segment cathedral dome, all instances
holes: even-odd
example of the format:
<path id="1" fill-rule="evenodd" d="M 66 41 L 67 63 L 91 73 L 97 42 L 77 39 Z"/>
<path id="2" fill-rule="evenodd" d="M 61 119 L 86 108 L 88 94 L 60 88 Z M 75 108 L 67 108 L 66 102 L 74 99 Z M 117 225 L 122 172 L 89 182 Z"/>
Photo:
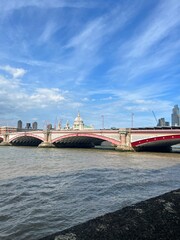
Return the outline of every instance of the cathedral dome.
<path id="1" fill-rule="evenodd" d="M 78 114 L 79 115 L 75 118 L 74 123 L 83 123 L 82 117 L 81 119 L 79 112 Z"/>
<path id="2" fill-rule="evenodd" d="M 84 129 L 84 124 L 82 118 L 81 119 L 80 115 L 78 111 L 78 116 L 76 117 L 74 121 L 73 128 L 75 130 L 80 130 Z"/>

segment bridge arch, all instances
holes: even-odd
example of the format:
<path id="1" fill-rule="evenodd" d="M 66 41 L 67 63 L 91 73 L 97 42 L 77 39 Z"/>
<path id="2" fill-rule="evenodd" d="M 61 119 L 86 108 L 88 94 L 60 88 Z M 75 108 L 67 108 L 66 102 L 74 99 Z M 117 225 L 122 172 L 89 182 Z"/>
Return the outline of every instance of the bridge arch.
<path id="1" fill-rule="evenodd" d="M 13 145 L 18 146 L 37 146 L 42 142 L 45 140 L 41 137 L 31 133 L 25 133 L 16 135 L 12 138 L 11 138 L 9 142 Z"/>
<path id="2" fill-rule="evenodd" d="M 174 145 L 179 144 L 180 142 L 180 135 L 165 135 L 163 136 L 153 137 L 140 140 L 132 142 L 131 143 L 132 146 L 135 150 L 140 151 L 152 150 L 159 151 L 167 151 L 171 150 L 171 146 Z"/>
<path id="3" fill-rule="evenodd" d="M 56 145 L 58 147 L 79 147 L 92 147 L 96 145 L 100 145 L 103 141 L 107 141 L 116 146 L 120 145 L 120 141 L 101 135 L 89 133 L 70 133 L 72 134 L 67 134 L 63 136 L 58 137 L 52 140 L 52 143 Z"/>

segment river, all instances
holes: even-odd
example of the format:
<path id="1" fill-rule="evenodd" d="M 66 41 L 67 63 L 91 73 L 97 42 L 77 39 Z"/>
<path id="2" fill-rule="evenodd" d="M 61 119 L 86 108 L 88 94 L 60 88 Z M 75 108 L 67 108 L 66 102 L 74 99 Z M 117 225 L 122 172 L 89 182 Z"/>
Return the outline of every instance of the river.
<path id="1" fill-rule="evenodd" d="M 167 153 L 119 152 L 111 150 L 87 149 L 41 149 L 30 147 L 0 147 L 0 240 L 35 240 L 85 221 L 108 212 L 114 211 L 128 205 L 135 203 L 180 187 L 180 153 Z"/>

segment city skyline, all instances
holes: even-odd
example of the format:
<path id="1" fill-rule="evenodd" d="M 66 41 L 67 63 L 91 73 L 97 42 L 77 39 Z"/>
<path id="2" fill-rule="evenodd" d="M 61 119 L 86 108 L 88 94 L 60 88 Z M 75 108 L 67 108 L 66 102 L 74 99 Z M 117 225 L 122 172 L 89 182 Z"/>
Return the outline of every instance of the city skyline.
<path id="1" fill-rule="evenodd" d="M 102 128 L 103 123 L 105 128 L 116 127 L 131 127 L 133 114 L 133 127 L 153 126 L 157 124 L 152 113 L 153 110 L 158 120 L 163 117 L 170 122 L 173 105 L 180 104 L 179 90 L 180 84 L 179 78 L 180 74 L 179 62 L 180 43 L 179 39 L 180 31 L 180 4 L 179 0 L 137 1 L 117 0 L 97 1 L 93 0 L 88 2 L 83 0 L 75 1 L 54 0 L 50 1 L 18 0 L 7 1 L 1 0 L 0 5 L 1 12 L 0 20 L 0 125 L 17 125 L 17 120 L 21 119 L 24 122 L 38 122 L 38 127 L 43 128 L 45 121 L 54 124 L 61 120 L 64 124 L 68 120 L 72 124 L 79 111 L 87 126 L 92 124 L 97 128 Z"/>
<path id="2" fill-rule="evenodd" d="M 57 121 L 53 124 L 49 122 L 45 122 L 43 129 L 65 130 L 69 130 L 76 129 L 76 125 L 78 125 L 78 130 L 87 128 L 89 129 L 87 130 L 94 129 L 94 126 L 92 125 L 88 126 L 84 124 L 83 120 L 81 117 L 79 111 L 72 125 L 68 122 L 70 121 L 68 119 L 65 124 L 64 122 L 63 124 L 62 119 L 58 121 L 58 119 L 56 119 Z M 156 125 L 150 127 L 180 127 L 180 114 L 179 107 L 176 103 L 172 109 L 171 118 L 171 122 L 165 121 L 167 120 L 163 117 L 157 119 L 155 114 L 153 111 L 154 118 L 156 122 Z M 37 121 L 31 123 L 29 122 L 23 123 L 22 120 L 18 120 L 17 123 L 17 129 L 21 130 L 24 129 L 31 129 L 38 130 L 38 122 L 35 122 Z M 105 129 L 104 126 L 104 116 L 100 116 L 102 117 L 102 128 L 100 129 Z M 133 128 L 133 113 L 132 116 L 131 128 Z M 8 125 L 2 127 L 0 123 L 0 127 L 8 128 Z M 111 127 L 111 129 L 118 129 L 118 127 Z M 16 126 L 12 126 L 10 127 L 14 127 Z M 80 129 L 79 128 L 79 126 L 81 126 Z"/>

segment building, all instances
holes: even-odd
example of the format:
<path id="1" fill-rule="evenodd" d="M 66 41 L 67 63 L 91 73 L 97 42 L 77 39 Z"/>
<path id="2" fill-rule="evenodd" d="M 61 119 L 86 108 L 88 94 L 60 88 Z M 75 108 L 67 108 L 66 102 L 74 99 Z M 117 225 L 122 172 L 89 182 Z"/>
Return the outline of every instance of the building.
<path id="1" fill-rule="evenodd" d="M 38 123 L 37 122 L 33 122 L 32 124 L 32 128 L 33 130 L 37 130 L 38 126 Z"/>
<path id="2" fill-rule="evenodd" d="M 25 129 L 33 129 L 31 127 L 31 123 L 26 123 L 26 125 Z"/>
<path id="3" fill-rule="evenodd" d="M 66 130 L 70 130 L 70 125 L 68 120 L 66 123 L 66 126 L 63 128 Z"/>
<path id="4" fill-rule="evenodd" d="M 17 129 L 20 130 L 22 129 L 22 121 L 20 119 L 17 123 Z"/>
<path id="5" fill-rule="evenodd" d="M 173 109 L 172 108 L 171 121 L 171 125 L 174 126 L 180 126 L 180 114 L 178 105 L 175 105 Z"/>
<path id="6" fill-rule="evenodd" d="M 57 130 L 61 130 L 62 126 L 61 121 L 59 121 L 58 124 Z"/>
<path id="7" fill-rule="evenodd" d="M 53 128 L 51 123 L 47 124 L 47 130 L 52 130 Z"/>
<path id="8" fill-rule="evenodd" d="M 81 117 L 80 118 L 80 114 L 78 111 L 78 116 L 75 118 L 73 126 L 73 130 L 92 130 L 95 129 L 91 126 L 86 126 L 83 121 Z"/>
<path id="9" fill-rule="evenodd" d="M 17 128 L 15 127 L 5 126 L 1 126 L 0 129 L 0 134 L 2 134 L 2 135 L 6 133 L 17 132 Z"/>
<path id="10" fill-rule="evenodd" d="M 165 118 L 160 118 L 158 121 L 158 122 L 157 126 L 164 127 L 165 126 L 169 126 L 169 122 L 165 121 Z"/>
<path id="11" fill-rule="evenodd" d="M 78 116 L 75 118 L 73 126 L 73 130 L 83 130 L 84 128 L 84 124 L 82 118 L 81 119 L 80 114 L 78 111 Z"/>

